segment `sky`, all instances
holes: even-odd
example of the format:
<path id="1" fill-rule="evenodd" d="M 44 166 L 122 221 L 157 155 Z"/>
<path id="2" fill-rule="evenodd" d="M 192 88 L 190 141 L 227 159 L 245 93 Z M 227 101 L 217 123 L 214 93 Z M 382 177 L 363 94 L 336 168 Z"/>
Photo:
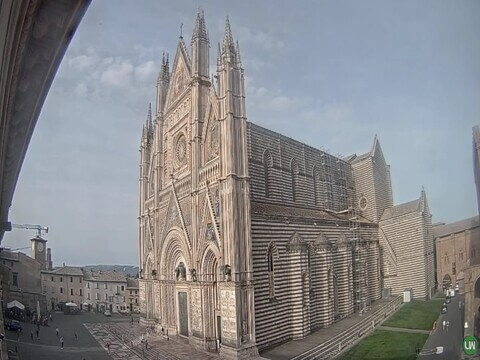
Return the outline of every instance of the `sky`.
<path id="1" fill-rule="evenodd" d="M 204 10 L 211 43 L 210 68 L 214 71 L 217 43 L 223 40 L 225 17 L 229 16 L 234 38 L 239 41 L 246 80 L 246 108 L 248 120 L 336 155 L 360 154 L 369 151 L 377 133 L 387 161 L 390 165 L 395 204 L 417 199 L 424 186 L 434 221 L 450 222 L 477 215 L 472 156 L 472 127 L 480 122 L 480 1 L 417 1 L 265 1 L 253 0 L 233 2 L 207 1 L 92 1 L 65 55 L 39 117 L 19 178 L 10 213 L 10 220 L 17 224 L 39 224 L 50 227 L 45 237 L 52 249 L 54 264 L 138 264 L 138 208 L 139 144 L 149 102 L 154 102 L 156 81 L 163 51 L 174 56 L 181 28 L 188 48 L 198 7 Z M 27 247 L 36 231 L 15 229 L 4 236 L 3 245 L 13 248 Z"/>

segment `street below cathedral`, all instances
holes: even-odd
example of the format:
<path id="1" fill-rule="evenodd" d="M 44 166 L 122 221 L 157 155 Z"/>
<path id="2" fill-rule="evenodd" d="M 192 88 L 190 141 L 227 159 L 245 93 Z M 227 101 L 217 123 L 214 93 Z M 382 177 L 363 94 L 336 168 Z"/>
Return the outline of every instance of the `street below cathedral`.
<path id="1" fill-rule="evenodd" d="M 437 321 L 436 329 L 432 331 L 424 346 L 419 359 L 424 360 L 449 360 L 460 359 L 462 354 L 463 328 L 463 308 L 459 309 L 459 302 L 463 301 L 462 296 L 457 294 L 447 306 L 448 312 L 445 314 L 440 315 Z M 432 350 L 443 345 L 443 353 L 439 354 L 432 354 Z M 444 320 L 449 322 L 449 326 L 444 328 L 443 323 Z"/>

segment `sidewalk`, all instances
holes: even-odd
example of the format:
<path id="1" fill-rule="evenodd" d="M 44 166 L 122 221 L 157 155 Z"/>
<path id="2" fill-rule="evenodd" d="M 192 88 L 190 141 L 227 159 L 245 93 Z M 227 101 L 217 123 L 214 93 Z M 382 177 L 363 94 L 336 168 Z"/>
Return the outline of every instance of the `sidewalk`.
<path id="1" fill-rule="evenodd" d="M 292 340 L 285 343 L 274 348 L 261 352 L 261 357 L 277 360 L 286 360 L 299 355 L 323 343 L 347 330 L 356 324 L 362 321 L 365 317 L 379 309 L 390 302 L 393 298 L 377 300 L 370 308 L 368 312 L 362 316 L 354 314 L 333 324 L 333 325 L 327 328 L 320 329 L 303 339 L 297 340 Z"/>

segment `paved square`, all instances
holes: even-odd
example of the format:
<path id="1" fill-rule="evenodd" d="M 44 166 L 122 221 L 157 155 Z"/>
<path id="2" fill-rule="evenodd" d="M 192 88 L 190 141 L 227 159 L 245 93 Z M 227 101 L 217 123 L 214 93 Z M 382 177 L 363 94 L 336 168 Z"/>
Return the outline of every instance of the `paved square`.
<path id="1" fill-rule="evenodd" d="M 221 359 L 218 355 L 205 352 L 194 348 L 185 339 L 174 337 L 168 340 L 160 335 L 147 333 L 147 328 L 138 324 L 137 317 L 132 325 L 130 317 L 117 315 L 106 317 L 102 314 L 84 313 L 77 315 L 66 315 L 59 313 L 53 315 L 53 320 L 48 327 L 43 326 L 39 327 L 39 339 L 36 335 L 37 325 L 22 322 L 23 330 L 19 337 L 17 333 L 7 330 L 8 348 L 12 353 L 9 359 L 64 360 L 112 360 L 126 359 L 139 360 L 145 359 L 166 360 L 190 360 L 194 359 L 203 360 Z M 64 349 L 60 345 L 61 336 L 64 341 Z M 148 340 L 148 350 L 145 346 L 144 339 Z M 59 335 L 55 334 L 58 326 Z"/>

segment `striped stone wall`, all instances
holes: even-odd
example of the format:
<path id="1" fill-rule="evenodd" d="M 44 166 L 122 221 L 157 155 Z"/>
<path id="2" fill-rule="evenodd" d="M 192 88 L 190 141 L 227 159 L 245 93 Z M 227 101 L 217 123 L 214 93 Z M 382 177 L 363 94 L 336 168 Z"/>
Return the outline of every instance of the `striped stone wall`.
<path id="1" fill-rule="evenodd" d="M 413 288 L 414 298 L 430 298 L 435 285 L 434 272 L 434 250 L 431 217 L 426 200 L 423 193 L 417 209 L 386 219 L 382 219 L 379 223 L 380 233 L 380 243 L 383 252 L 382 256 L 384 260 L 384 288 L 390 288 L 393 294 L 400 294 L 405 288 Z"/>
<path id="2" fill-rule="evenodd" d="M 379 141 L 375 138 L 372 150 L 368 153 L 355 158 L 351 161 L 356 193 L 358 198 L 365 197 L 367 201 L 365 209 L 361 207 L 362 215 L 372 221 L 379 221 L 385 209 L 393 206 L 393 195 L 390 174 L 390 167 L 386 163 Z"/>
<path id="3" fill-rule="evenodd" d="M 255 310 L 257 346 L 262 349 L 287 340 L 305 337 L 316 329 L 330 326 L 334 321 L 352 314 L 354 310 L 353 293 L 352 247 L 348 236 L 349 228 L 347 216 L 330 216 L 321 211 L 316 211 L 317 218 L 296 208 L 290 215 L 281 211 L 284 207 L 252 202 L 252 246 L 255 288 Z M 377 226 L 366 222 L 360 229 L 360 237 L 368 239 L 361 244 L 363 251 L 361 255 L 367 267 L 367 280 L 365 284 L 364 295 L 370 302 L 379 298 L 381 294 L 379 272 L 375 258 L 378 253 Z M 269 249 L 274 247 L 274 297 L 271 296 L 267 258 Z"/>
<path id="4" fill-rule="evenodd" d="M 345 210 L 352 204 L 355 194 L 352 171 L 349 163 L 327 153 L 251 123 L 247 123 L 250 187 L 251 200 L 256 201 L 267 201 L 272 203 L 296 206 L 306 206 L 321 209 L 329 209 L 337 211 Z"/>

